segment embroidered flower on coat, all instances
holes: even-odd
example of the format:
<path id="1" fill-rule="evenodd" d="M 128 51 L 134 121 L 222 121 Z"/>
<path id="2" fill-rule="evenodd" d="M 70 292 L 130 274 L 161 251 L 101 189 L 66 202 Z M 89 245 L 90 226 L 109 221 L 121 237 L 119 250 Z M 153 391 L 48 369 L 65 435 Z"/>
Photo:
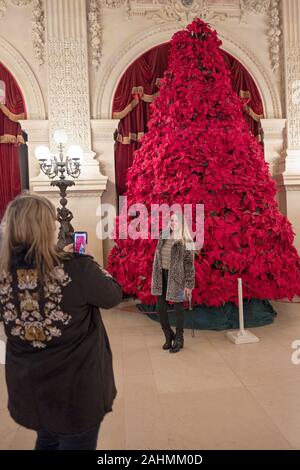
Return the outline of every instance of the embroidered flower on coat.
<path id="1" fill-rule="evenodd" d="M 37 280 L 36 271 L 32 269 L 20 269 L 17 271 L 18 283 L 19 289 L 24 290 L 28 289 L 32 290 L 37 288 Z"/>
<path id="2" fill-rule="evenodd" d="M 16 273 L 17 277 L 17 302 L 13 294 L 12 279 L 11 274 L 3 274 L 0 278 L 0 304 L 2 304 L 2 315 L 5 325 L 10 328 L 10 335 L 16 336 L 29 343 L 36 348 L 45 348 L 49 341 L 62 335 L 61 325 L 67 325 L 70 321 L 72 316 L 62 311 L 60 304 L 62 300 L 62 288 L 68 285 L 72 281 L 61 265 L 56 267 L 46 279 L 44 284 L 43 291 L 39 290 L 38 276 L 36 270 L 32 269 L 18 269 Z"/>
<path id="3" fill-rule="evenodd" d="M 6 273 L 2 273 L 0 276 L 0 297 L 2 301 L 3 302 L 7 302 L 10 300 L 12 293 L 12 288 L 11 284 L 12 282 L 12 278 L 11 274 Z"/>

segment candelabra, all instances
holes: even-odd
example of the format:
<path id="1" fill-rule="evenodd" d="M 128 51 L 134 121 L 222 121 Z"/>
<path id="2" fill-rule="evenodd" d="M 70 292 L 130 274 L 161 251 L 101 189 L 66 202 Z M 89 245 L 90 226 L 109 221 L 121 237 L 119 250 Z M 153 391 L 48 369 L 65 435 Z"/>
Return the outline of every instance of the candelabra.
<path id="1" fill-rule="evenodd" d="M 83 153 L 79 145 L 72 145 L 68 148 L 66 157 L 64 154 L 64 147 L 68 139 L 67 134 L 63 131 L 54 131 L 54 140 L 58 147 L 58 156 L 52 155 L 48 147 L 44 146 L 37 147 L 35 151 L 36 156 L 39 161 L 41 170 L 51 180 L 51 186 L 58 187 L 60 194 L 60 203 L 61 207 L 57 208 L 57 219 L 60 224 L 58 239 L 58 246 L 61 250 L 67 245 L 72 243 L 74 230 L 71 221 L 74 218 L 72 212 L 66 207 L 68 202 L 67 197 L 67 189 L 75 184 L 74 180 L 80 176 L 80 159 Z M 73 179 L 67 179 L 66 175 Z"/>

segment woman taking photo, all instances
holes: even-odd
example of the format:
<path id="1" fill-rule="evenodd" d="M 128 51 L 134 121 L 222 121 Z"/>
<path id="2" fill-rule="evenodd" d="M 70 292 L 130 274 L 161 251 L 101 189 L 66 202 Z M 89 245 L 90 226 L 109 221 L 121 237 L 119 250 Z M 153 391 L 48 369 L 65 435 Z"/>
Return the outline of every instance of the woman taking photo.
<path id="1" fill-rule="evenodd" d="M 158 296 L 157 305 L 161 325 L 166 341 L 162 348 L 168 350 L 172 353 L 180 352 L 184 345 L 183 331 L 184 333 L 184 300 L 190 300 L 195 279 L 194 260 L 194 244 L 188 229 L 187 223 L 181 214 L 174 213 L 170 218 L 168 229 L 161 233 L 155 253 L 153 267 L 151 292 L 153 296 Z M 170 325 L 168 315 L 168 302 L 174 302 L 174 308 L 176 316 L 176 336 Z"/>
<path id="2" fill-rule="evenodd" d="M 0 318 L 3 322 L 7 338 L 6 361 L 6 377 L 8 392 L 8 406 L 11 416 L 18 424 L 37 431 L 36 450 L 68 450 L 95 449 L 100 424 L 105 414 L 111 410 L 116 391 L 112 366 L 112 356 L 107 336 L 98 307 L 112 308 L 121 301 L 121 289 L 117 282 L 98 266 L 92 257 L 61 252 L 55 247 L 56 211 L 51 202 L 45 198 L 28 193 L 18 197 L 9 204 L 5 214 L 0 249 Z"/>

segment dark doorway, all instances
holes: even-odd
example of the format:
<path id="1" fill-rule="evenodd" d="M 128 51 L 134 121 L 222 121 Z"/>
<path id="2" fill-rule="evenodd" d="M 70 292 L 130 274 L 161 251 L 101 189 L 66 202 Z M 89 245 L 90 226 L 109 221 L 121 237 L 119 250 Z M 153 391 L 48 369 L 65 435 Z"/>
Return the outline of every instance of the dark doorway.
<path id="1" fill-rule="evenodd" d="M 21 144 L 19 148 L 19 165 L 20 169 L 21 187 L 22 191 L 25 190 L 29 190 L 29 176 L 28 155 L 28 148 L 26 143 L 28 139 L 28 138 L 27 134 L 23 131 L 22 130 L 23 139 L 24 137 L 25 144 Z"/>

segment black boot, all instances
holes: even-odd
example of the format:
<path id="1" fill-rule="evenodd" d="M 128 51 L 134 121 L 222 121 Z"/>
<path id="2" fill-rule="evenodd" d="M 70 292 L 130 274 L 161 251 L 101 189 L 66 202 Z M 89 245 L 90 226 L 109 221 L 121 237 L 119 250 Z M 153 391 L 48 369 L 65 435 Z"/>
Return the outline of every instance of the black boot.
<path id="1" fill-rule="evenodd" d="M 180 331 L 176 330 L 176 332 L 175 339 L 171 348 L 169 352 L 171 353 L 175 353 L 180 351 L 180 349 L 182 349 L 184 345 L 184 341 L 183 332 L 181 329 Z"/>
<path id="2" fill-rule="evenodd" d="M 166 341 L 163 346 L 162 348 L 165 350 L 167 350 L 171 348 L 172 347 L 172 343 L 175 338 L 175 334 L 171 328 L 165 329 L 167 328 L 163 328 L 163 331 L 165 335 Z"/>

